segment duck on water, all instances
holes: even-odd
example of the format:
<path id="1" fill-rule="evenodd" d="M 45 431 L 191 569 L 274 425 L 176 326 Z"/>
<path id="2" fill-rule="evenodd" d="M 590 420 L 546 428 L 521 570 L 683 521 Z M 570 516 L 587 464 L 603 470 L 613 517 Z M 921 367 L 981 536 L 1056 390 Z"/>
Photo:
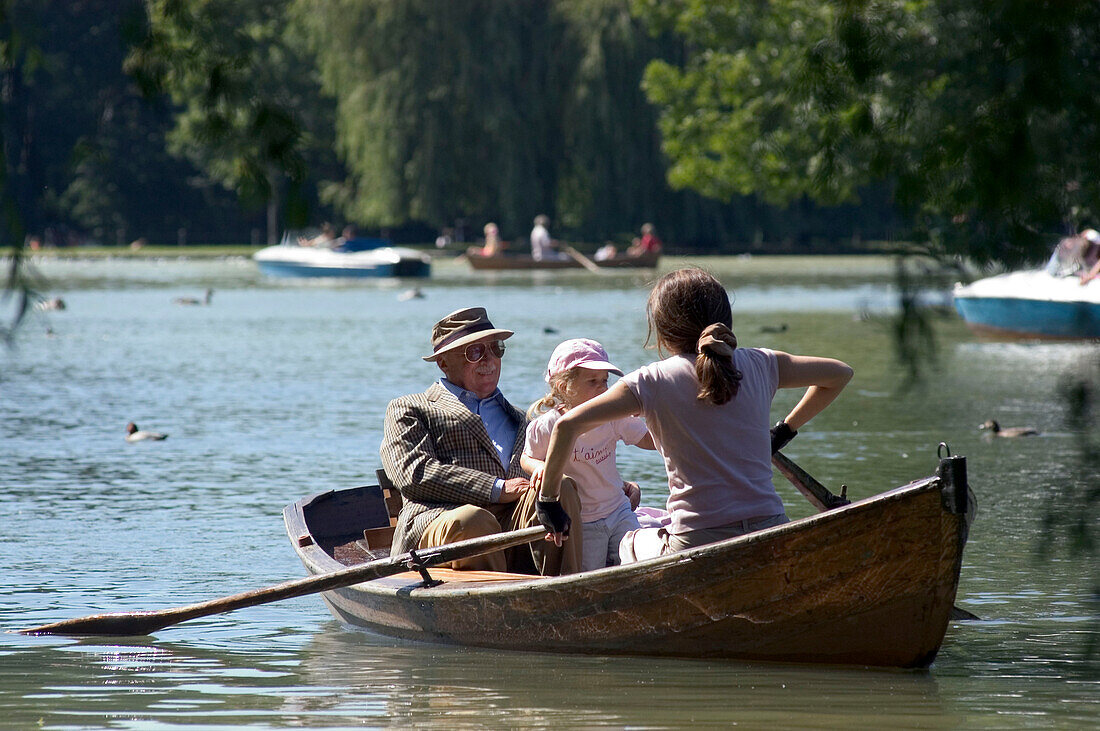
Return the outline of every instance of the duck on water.
<path id="1" fill-rule="evenodd" d="M 132 443 L 143 441 L 161 441 L 166 439 L 168 435 L 162 433 L 150 431 L 140 430 L 134 422 L 129 422 L 126 428 L 127 432 L 126 441 Z"/>
<path id="2" fill-rule="evenodd" d="M 1017 437 L 1038 435 L 1039 431 L 1031 427 L 1010 427 L 1002 428 L 996 420 L 990 419 L 979 426 L 979 430 L 988 431 L 992 437 Z"/>

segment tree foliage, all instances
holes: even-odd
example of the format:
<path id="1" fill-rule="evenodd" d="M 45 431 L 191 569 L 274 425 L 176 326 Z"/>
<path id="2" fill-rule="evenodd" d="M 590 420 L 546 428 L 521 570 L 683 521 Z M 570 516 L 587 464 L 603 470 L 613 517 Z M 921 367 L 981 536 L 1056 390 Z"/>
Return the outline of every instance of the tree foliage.
<path id="1" fill-rule="evenodd" d="M 302 213 L 300 186 L 308 175 L 307 152 L 330 142 L 324 115 L 327 105 L 321 96 L 311 61 L 296 41 L 296 34 L 286 21 L 287 1 L 259 2 L 252 0 L 147 0 L 148 24 L 146 35 L 127 60 L 127 70 L 141 82 L 147 94 L 167 93 L 179 109 L 170 139 L 172 152 L 187 157 L 214 179 L 252 203 L 266 203 L 270 206 L 268 239 L 273 240 L 278 226 L 273 207 L 288 191 L 293 212 Z"/>
<path id="2" fill-rule="evenodd" d="M 328 199 L 360 222 L 392 226 L 413 219 L 441 228 L 459 219 L 496 220 L 510 235 L 525 234 L 535 213 L 548 213 L 559 230 L 581 238 L 625 235 L 650 219 L 680 240 L 733 237 L 728 229 L 740 226 L 737 235 L 748 238 L 752 204 L 739 198 L 722 206 L 668 190 L 655 113 L 641 89 L 642 74 L 649 60 L 677 52 L 678 43 L 650 36 L 630 14 L 628 0 L 564 0 L 518 3 L 502 0 L 462 0 L 445 4 L 428 0 L 335 0 L 322 5 L 296 0 L 295 19 L 308 28 L 327 92 L 336 99 L 336 143 L 350 173 L 347 181 L 327 187 Z"/>
<path id="3" fill-rule="evenodd" d="M 889 185 L 898 204 L 910 215 L 917 232 L 939 250 L 1013 263 L 1042 256 L 1055 234 L 1093 219 L 1100 196 L 1100 179 L 1090 170 L 1099 152 L 1097 73 L 1100 68 L 1100 6 L 1096 3 L 1065 3 L 1051 0 L 857 0 L 712 3 L 705 0 L 633 0 L 634 11 L 655 30 L 677 34 L 689 49 L 682 63 L 652 62 L 644 78 L 648 96 L 661 110 L 660 123 L 672 184 L 721 198 L 754 192 L 779 206 L 805 195 L 825 204 L 856 199 L 861 187 L 875 182 Z"/>

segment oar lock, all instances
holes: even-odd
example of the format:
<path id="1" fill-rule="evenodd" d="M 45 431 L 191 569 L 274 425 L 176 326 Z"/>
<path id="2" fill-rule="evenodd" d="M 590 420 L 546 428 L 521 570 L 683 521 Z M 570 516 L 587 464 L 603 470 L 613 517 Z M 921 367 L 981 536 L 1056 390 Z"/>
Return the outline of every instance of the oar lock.
<path id="1" fill-rule="evenodd" d="M 435 579 L 428 574 L 428 564 L 417 554 L 415 550 L 409 550 L 409 557 L 407 564 L 410 569 L 415 570 L 421 575 L 423 581 L 421 587 L 433 587 L 445 583 L 441 580 Z"/>

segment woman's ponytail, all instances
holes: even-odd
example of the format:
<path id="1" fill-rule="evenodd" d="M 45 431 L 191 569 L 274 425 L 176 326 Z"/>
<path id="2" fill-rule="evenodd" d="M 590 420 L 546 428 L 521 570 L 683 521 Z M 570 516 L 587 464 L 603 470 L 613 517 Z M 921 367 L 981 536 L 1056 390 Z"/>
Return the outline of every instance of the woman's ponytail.
<path id="1" fill-rule="evenodd" d="M 737 395 L 743 374 L 734 366 L 733 357 L 737 344 L 736 337 L 729 327 L 721 323 L 714 323 L 705 328 L 700 335 L 696 347 L 695 369 L 699 385 L 697 396 L 698 400 L 705 400 L 715 405 L 725 404 Z"/>

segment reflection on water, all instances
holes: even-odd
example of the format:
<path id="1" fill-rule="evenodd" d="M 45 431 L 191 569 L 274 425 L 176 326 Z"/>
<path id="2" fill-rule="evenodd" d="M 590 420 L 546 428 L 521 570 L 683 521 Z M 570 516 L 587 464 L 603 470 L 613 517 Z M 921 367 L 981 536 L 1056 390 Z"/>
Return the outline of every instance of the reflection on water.
<path id="1" fill-rule="evenodd" d="M 892 301 L 889 261 L 777 262 L 729 259 L 705 262 L 736 290 L 735 329 L 742 344 L 843 357 L 858 374 L 848 393 L 791 443 L 788 454 L 823 483 L 861 498 L 931 472 L 940 440 L 965 456 L 981 508 L 966 551 L 958 604 L 987 619 L 953 626 L 931 671 L 909 673 L 672 660 L 517 654 L 391 642 L 331 621 L 318 597 L 306 597 L 194 621 L 140 640 L 75 640 L 0 634 L 0 728 L 171 728 L 629 726 L 922 727 L 1092 727 L 1100 717 L 1100 668 L 1082 650 L 1098 633 L 1091 593 L 1099 580 L 1094 560 L 1070 554 L 1061 541 L 1039 554 L 1043 515 L 1067 525 L 1082 509 L 1054 498 L 1081 487 L 1079 443 L 1059 386 L 1098 358 L 1096 345 L 995 343 L 974 340 L 956 319 L 942 319 L 940 371 L 915 389 L 899 393 L 886 313 Z M 593 277 L 584 273 L 472 275 L 455 263 L 439 264 L 422 300 L 398 301 L 403 282 L 308 283 L 262 280 L 246 260 L 219 262 L 53 262 L 41 265 L 69 306 L 64 312 L 33 314 L 13 350 L 0 353 L 0 488 L 8 518 L 0 539 L 6 566 L 0 589 L 0 629 L 8 630 L 101 611 L 159 609 L 269 585 L 303 574 L 281 528 L 281 506 L 309 493 L 370 482 L 377 466 L 384 403 L 395 395 L 424 388 L 436 374 L 424 355 L 430 323 L 448 311 L 477 302 L 516 334 L 506 357 L 501 388 L 520 406 L 542 396 L 545 359 L 560 340 L 581 335 L 602 340 L 618 364 L 631 369 L 654 358 L 642 347 L 648 271 Z M 619 469 L 642 484 L 647 505 L 663 502 L 663 468 L 655 455 L 623 447 Z M 984 439 L 976 426 L 989 418 L 1042 431 L 1030 439 Z M 171 435 L 165 442 L 131 445 L 121 438 L 127 420 Z M 217 291 L 211 307 L 183 308 L 171 300 L 209 287 Z M 790 514 L 801 517 L 812 510 L 793 488 L 778 484 Z M 782 392 L 775 411 L 793 406 L 795 393 Z"/>

